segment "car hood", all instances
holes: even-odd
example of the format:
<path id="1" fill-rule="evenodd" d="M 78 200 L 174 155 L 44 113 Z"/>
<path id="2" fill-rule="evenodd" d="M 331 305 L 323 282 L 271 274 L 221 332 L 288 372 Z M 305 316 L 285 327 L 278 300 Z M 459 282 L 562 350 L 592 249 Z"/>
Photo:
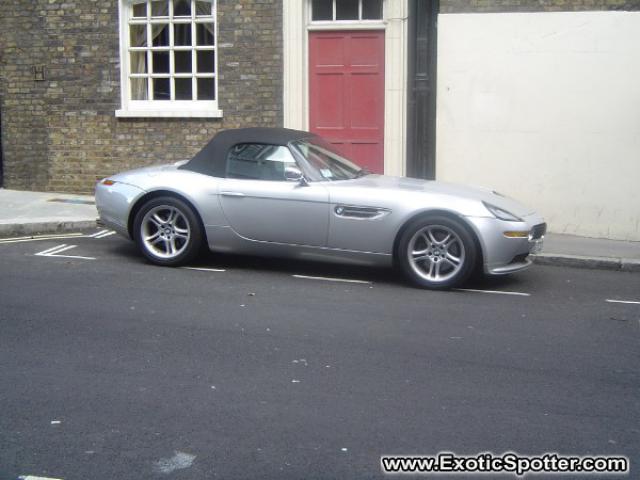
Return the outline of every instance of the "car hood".
<path id="1" fill-rule="evenodd" d="M 521 217 L 534 213 L 533 209 L 524 205 L 517 201 L 496 193 L 488 188 L 468 186 L 438 181 L 370 174 L 356 179 L 344 181 L 337 181 L 330 184 L 331 188 L 360 188 L 372 190 L 372 197 L 380 196 L 384 190 L 391 194 L 398 191 L 430 194 L 431 195 L 448 196 L 470 200 L 483 201 Z"/>

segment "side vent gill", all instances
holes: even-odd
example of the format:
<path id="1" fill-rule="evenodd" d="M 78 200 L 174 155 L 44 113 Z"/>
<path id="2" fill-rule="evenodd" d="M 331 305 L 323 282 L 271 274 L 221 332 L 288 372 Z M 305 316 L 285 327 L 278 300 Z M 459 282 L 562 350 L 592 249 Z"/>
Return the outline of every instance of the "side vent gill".
<path id="1" fill-rule="evenodd" d="M 334 209 L 336 216 L 344 218 L 361 219 L 377 219 L 389 213 L 390 211 L 384 208 L 337 205 Z"/>

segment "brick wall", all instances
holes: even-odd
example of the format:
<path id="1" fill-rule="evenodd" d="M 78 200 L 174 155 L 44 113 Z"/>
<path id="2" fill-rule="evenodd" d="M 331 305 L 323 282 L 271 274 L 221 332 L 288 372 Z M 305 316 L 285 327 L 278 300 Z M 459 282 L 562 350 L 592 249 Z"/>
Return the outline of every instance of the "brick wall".
<path id="1" fill-rule="evenodd" d="M 38 8 L 35 2 L 25 1 L 21 9 L 13 11 L 5 7 L 0 18 L 0 41 L 0 102 L 3 138 L 13 138 L 13 143 L 3 141 L 4 176 L 6 185 L 20 178 L 26 184 L 46 184 L 47 171 L 46 166 L 48 148 L 47 141 L 47 119 L 44 101 L 46 86 L 42 83 L 33 82 L 32 66 L 46 62 L 46 39 L 42 34 L 33 37 L 28 47 L 20 37 L 20 32 L 44 32 L 44 20 L 37 15 Z M 18 163 L 10 160 L 17 157 L 26 159 L 37 158 L 41 160 L 41 164 L 28 160 Z"/>
<path id="2" fill-rule="evenodd" d="M 599 10 L 627 10 L 631 11 L 640 10 L 640 0 L 440 0 L 440 13 L 479 13 L 504 12 L 580 11 Z"/>
<path id="3" fill-rule="evenodd" d="M 220 129 L 244 126 L 282 126 L 282 0 L 218 0 L 218 34 L 219 106 L 224 112 L 223 119 L 117 119 L 114 113 L 120 106 L 120 86 L 118 12 L 118 0 L 15 0 L 0 16 L 0 91 L 4 161 L 4 188 L 16 189 L 79 192 L 91 192 L 97 179 L 127 168 L 187 158 L 193 155 Z M 34 81 L 33 66 L 45 66 L 46 81 Z"/>

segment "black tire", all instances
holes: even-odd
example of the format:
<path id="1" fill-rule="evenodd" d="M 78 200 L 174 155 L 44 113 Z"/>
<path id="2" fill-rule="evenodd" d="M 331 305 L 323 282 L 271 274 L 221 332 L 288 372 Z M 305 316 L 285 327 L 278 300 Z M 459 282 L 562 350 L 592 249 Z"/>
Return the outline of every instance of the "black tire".
<path id="1" fill-rule="evenodd" d="M 461 222 L 443 215 L 424 216 L 411 223 L 401 235 L 396 253 L 397 263 L 404 275 L 413 283 L 419 287 L 438 290 L 461 286 L 469 277 L 475 269 L 478 255 L 476 244 L 472 236 Z"/>
<path id="2" fill-rule="evenodd" d="M 143 255 L 152 263 L 162 266 L 182 266 L 193 260 L 199 253 L 203 244 L 203 233 L 200 220 L 191 207 L 182 200 L 172 197 L 157 197 L 146 202 L 136 214 L 133 224 L 133 234 L 135 242 Z"/>

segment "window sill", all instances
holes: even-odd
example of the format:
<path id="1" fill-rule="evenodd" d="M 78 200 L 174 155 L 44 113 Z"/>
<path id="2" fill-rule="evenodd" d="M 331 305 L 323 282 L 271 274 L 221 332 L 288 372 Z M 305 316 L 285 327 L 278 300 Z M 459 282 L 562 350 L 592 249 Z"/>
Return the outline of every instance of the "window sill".
<path id="1" fill-rule="evenodd" d="M 218 109 L 179 109 L 175 110 L 165 109 L 120 109 L 115 111 L 115 116 L 119 118 L 223 118 L 223 111 Z"/>
<path id="2" fill-rule="evenodd" d="M 307 27 L 308 31 L 323 30 L 386 30 L 387 21 L 373 20 L 371 21 L 313 21 L 308 24 Z"/>

